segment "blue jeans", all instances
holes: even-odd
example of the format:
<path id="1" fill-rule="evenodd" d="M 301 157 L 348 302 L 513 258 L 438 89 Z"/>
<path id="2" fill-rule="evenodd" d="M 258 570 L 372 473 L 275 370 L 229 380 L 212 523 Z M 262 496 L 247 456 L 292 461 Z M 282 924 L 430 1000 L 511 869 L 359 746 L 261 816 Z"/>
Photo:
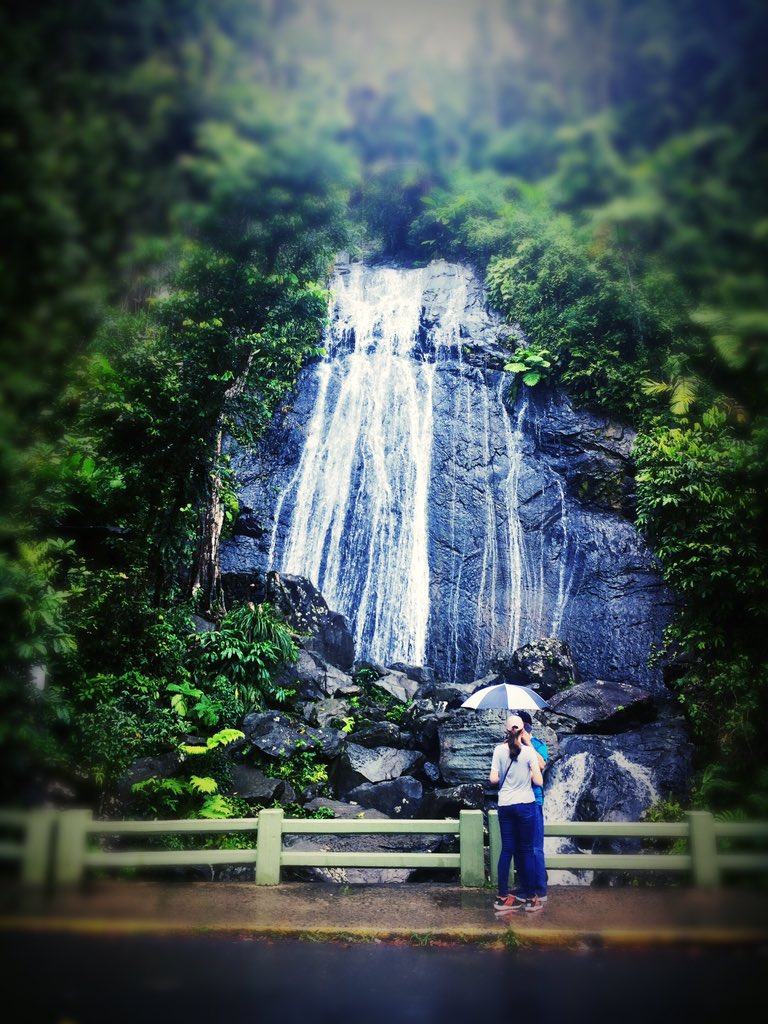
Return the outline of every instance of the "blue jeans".
<path id="1" fill-rule="evenodd" d="M 538 802 L 534 805 L 536 809 L 533 845 L 533 857 L 534 865 L 533 888 L 536 895 L 543 896 L 547 894 L 547 874 L 544 855 L 544 826 L 543 805 Z"/>
<path id="2" fill-rule="evenodd" d="M 520 893 L 526 898 L 535 895 L 535 877 L 534 840 L 538 805 L 534 802 L 498 807 L 498 816 L 501 838 L 501 851 L 498 862 L 498 891 L 500 896 L 507 896 L 509 889 L 509 872 L 513 857 Z"/>

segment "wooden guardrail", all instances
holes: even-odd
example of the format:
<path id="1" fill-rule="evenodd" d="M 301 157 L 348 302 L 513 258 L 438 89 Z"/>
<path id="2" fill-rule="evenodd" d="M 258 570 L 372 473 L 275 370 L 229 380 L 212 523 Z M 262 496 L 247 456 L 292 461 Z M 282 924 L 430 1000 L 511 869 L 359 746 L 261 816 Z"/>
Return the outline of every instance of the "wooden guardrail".
<path id="1" fill-rule="evenodd" d="M 23 884 L 68 886 L 81 882 L 90 871 L 134 868 L 191 867 L 197 865 L 252 865 L 256 885 L 279 885 L 282 867 L 424 868 L 458 870 L 461 886 L 483 886 L 488 875 L 495 885 L 500 841 L 497 811 L 491 810 L 486 819 L 481 810 L 461 811 L 458 819 L 287 819 L 281 809 L 265 809 L 255 818 L 208 820 L 115 821 L 95 820 L 90 809 L 10 811 L 0 809 L 0 861 L 16 862 Z M 545 855 L 548 869 L 625 872 L 675 872 L 686 875 L 695 886 L 719 886 L 727 875 L 768 872 L 768 822 L 719 822 L 707 811 L 689 811 L 684 822 L 668 823 L 630 822 L 546 822 L 544 835 L 564 838 L 631 839 L 646 841 L 646 850 L 624 853 L 566 852 Z M 284 847 L 284 835 L 444 835 L 457 839 L 458 852 L 344 851 L 298 850 Z M 113 849 L 103 843 L 104 837 L 189 835 L 204 836 L 240 833 L 250 837 L 247 847 L 238 849 L 156 850 L 138 847 Z M 684 852 L 658 850 L 658 841 L 682 841 Z"/>

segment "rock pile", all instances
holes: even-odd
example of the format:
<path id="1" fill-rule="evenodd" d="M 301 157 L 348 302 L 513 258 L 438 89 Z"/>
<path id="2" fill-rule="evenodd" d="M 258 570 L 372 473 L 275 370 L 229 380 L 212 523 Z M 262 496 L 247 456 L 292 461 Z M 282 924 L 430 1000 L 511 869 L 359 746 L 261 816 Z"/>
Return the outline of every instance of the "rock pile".
<path id="1" fill-rule="evenodd" d="M 243 739 L 225 748 L 232 765 L 229 794 L 249 802 L 256 809 L 279 802 L 290 813 L 323 813 L 341 818 L 456 818 L 461 810 L 495 807 L 495 788 L 488 783 L 491 750 L 503 738 L 506 710 L 474 711 L 459 707 L 479 687 L 510 679 L 536 690 L 549 702 L 549 709 L 535 715 L 535 731 L 549 746 L 548 776 L 555 774 L 558 762 L 586 751 L 604 767 L 578 797 L 569 817 L 593 820 L 638 818 L 654 794 L 680 796 L 686 789 L 691 750 L 682 722 L 659 696 L 620 681 L 580 682 L 565 643 L 548 637 L 494 660 L 491 673 L 469 684 L 444 685 L 429 668 L 402 665 L 386 666 L 354 661 L 352 639 L 342 617 L 329 610 L 321 594 L 307 580 L 269 573 L 252 581 L 248 599 L 270 600 L 303 636 L 298 662 L 285 666 L 278 683 L 296 692 L 290 707 L 248 713 L 242 723 Z M 286 836 L 286 844 L 299 849 L 381 849 L 427 851 L 451 849 L 451 841 L 442 836 L 343 837 Z M 312 869 L 293 870 L 293 876 L 337 881 L 398 882 L 421 877 L 417 869 Z M 270 768 L 286 767 L 306 754 L 320 770 L 318 779 L 299 771 L 270 774 Z M 144 767 L 152 773 L 172 775 L 179 765 L 174 758 Z M 622 775 L 619 755 L 630 760 L 639 772 Z M 136 764 L 130 772 L 131 782 L 144 775 Z"/>

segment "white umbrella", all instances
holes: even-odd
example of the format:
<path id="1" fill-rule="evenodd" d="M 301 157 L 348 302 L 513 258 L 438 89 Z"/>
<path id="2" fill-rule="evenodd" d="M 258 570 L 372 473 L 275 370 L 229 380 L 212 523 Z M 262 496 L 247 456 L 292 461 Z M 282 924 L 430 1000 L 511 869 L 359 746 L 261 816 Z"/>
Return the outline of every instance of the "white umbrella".
<path id="1" fill-rule="evenodd" d="M 541 710 L 549 706 L 545 700 L 528 687 L 519 685 L 503 683 L 484 687 L 474 693 L 462 703 L 460 707 L 478 710 L 494 709 L 524 710 Z"/>

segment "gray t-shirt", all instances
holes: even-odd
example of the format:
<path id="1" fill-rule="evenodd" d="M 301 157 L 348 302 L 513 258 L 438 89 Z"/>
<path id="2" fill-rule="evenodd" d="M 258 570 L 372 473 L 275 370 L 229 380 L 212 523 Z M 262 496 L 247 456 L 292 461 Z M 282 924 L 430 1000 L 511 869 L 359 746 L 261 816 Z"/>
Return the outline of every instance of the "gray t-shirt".
<path id="1" fill-rule="evenodd" d="M 531 779 L 531 768 L 538 764 L 535 752 L 531 747 L 524 745 L 515 761 L 511 761 L 508 744 L 504 742 L 494 748 L 491 770 L 497 772 L 501 779 L 507 773 L 498 795 L 498 806 L 506 806 L 522 803 L 530 803 L 535 801 Z"/>

